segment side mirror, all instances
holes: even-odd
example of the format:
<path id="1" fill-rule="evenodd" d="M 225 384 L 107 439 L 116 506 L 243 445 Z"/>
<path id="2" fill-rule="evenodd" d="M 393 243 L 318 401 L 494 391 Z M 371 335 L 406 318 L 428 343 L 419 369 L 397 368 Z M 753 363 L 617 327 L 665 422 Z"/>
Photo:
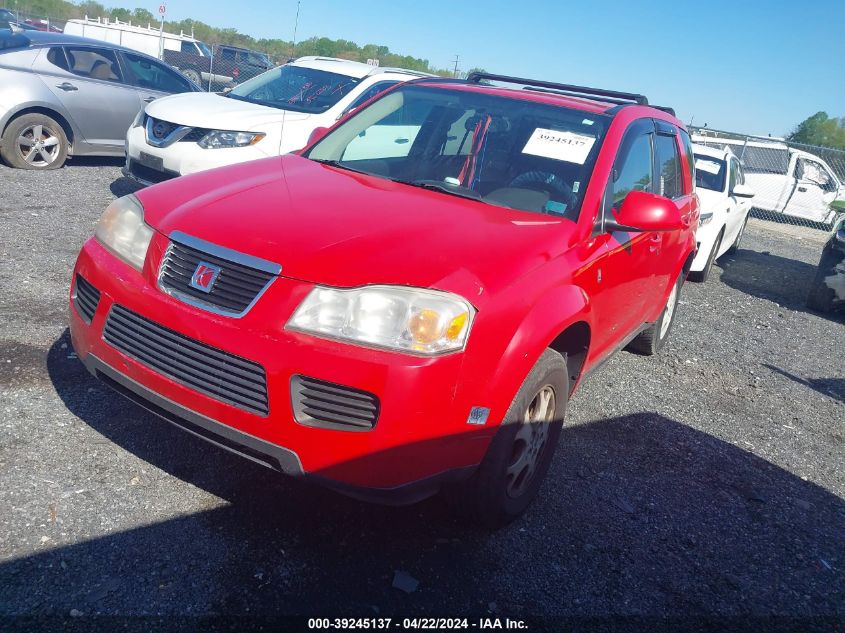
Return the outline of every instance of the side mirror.
<path id="1" fill-rule="evenodd" d="M 747 185 L 743 184 L 735 184 L 731 192 L 731 195 L 741 198 L 752 198 L 755 196 L 755 192 Z"/>
<path id="2" fill-rule="evenodd" d="M 670 231 L 682 229 L 685 225 L 678 209 L 672 201 L 664 197 L 641 191 L 631 191 L 624 199 L 614 219 L 605 219 L 605 229 L 612 231 L 640 232 L 663 231 Z"/>
<path id="3" fill-rule="evenodd" d="M 308 140 L 307 146 L 310 146 L 323 138 L 330 129 L 326 127 L 316 127 L 311 133 Z"/>

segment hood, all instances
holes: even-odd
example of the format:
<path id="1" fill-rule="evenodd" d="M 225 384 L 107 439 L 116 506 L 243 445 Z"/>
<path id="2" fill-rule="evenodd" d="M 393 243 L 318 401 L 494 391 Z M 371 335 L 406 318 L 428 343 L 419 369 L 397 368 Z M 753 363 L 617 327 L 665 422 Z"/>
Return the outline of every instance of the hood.
<path id="1" fill-rule="evenodd" d="M 183 93 L 157 99 L 145 107 L 145 112 L 152 117 L 181 125 L 211 129 L 238 130 L 248 131 L 271 125 L 281 126 L 282 118 L 287 122 L 309 119 L 310 114 L 283 110 L 239 100 L 214 93 Z"/>
<path id="2" fill-rule="evenodd" d="M 396 284 L 455 291 L 479 306 L 486 292 L 506 285 L 562 252 L 570 241 L 576 223 L 539 214 L 516 211 L 324 165 L 291 154 L 185 176 L 138 192 L 148 223 L 166 236 L 177 230 L 222 246 L 278 263 L 285 277 L 339 287 L 351 287 L 369 284 Z"/>

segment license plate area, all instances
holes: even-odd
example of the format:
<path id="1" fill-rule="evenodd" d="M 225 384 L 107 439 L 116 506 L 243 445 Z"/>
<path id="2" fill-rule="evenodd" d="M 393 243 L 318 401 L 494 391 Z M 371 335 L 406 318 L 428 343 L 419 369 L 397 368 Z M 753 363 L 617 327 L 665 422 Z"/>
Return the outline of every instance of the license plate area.
<path id="1" fill-rule="evenodd" d="M 162 158 L 148 154 L 141 151 L 137 162 L 146 167 L 160 172 L 164 172 L 163 162 Z"/>

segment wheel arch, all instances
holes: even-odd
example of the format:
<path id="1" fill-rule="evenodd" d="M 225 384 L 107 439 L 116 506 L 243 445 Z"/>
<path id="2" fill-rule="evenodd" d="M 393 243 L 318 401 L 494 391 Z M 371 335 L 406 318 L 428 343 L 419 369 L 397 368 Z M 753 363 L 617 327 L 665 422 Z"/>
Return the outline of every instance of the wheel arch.
<path id="1" fill-rule="evenodd" d="M 68 157 L 73 154 L 73 148 L 76 137 L 73 127 L 67 117 L 54 108 L 44 105 L 30 105 L 13 112 L 6 120 L 0 132 L 0 136 L 4 135 L 8 128 L 14 121 L 22 116 L 35 113 L 44 115 L 56 120 L 62 128 L 68 140 Z"/>
<path id="2" fill-rule="evenodd" d="M 583 372 L 590 348 L 592 321 L 589 299 L 582 288 L 572 285 L 565 285 L 544 293 L 541 299 L 534 302 L 521 321 L 497 360 L 495 371 L 491 374 L 484 373 L 481 367 L 465 368 L 486 376 L 480 384 L 476 383 L 475 388 L 482 388 L 488 395 L 492 411 L 504 414 L 524 380 L 545 350 L 550 348 L 566 356 L 571 394 Z"/>

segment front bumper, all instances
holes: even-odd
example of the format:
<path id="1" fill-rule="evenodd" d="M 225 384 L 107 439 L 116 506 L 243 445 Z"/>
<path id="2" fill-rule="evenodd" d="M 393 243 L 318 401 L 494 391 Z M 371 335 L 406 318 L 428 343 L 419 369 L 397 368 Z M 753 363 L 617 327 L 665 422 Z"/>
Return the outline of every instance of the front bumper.
<path id="1" fill-rule="evenodd" d="M 266 138 L 251 146 L 221 149 L 204 149 L 195 142 L 189 141 L 178 141 L 166 147 L 157 148 L 147 143 L 145 129 L 142 125 L 128 129 L 126 141 L 126 164 L 123 170 L 124 175 L 144 185 L 149 185 L 171 178 L 234 164 L 267 158 L 278 154 L 278 147 L 274 146 L 270 152 L 271 141 Z"/>
<path id="2" fill-rule="evenodd" d="M 466 427 L 468 412 L 454 403 L 454 388 L 459 379 L 463 358 L 461 353 L 435 358 L 421 358 L 320 339 L 283 329 L 289 316 L 313 285 L 278 276 L 250 311 L 240 319 L 225 317 L 187 305 L 157 289 L 154 280 L 168 239 L 156 233 L 142 274 L 116 259 L 92 238 L 79 254 L 73 279 L 79 274 L 101 293 L 89 325 L 71 300 L 70 328 L 74 349 L 89 370 L 112 387 L 162 417 L 219 446 L 287 474 L 312 478 L 352 496 L 388 503 L 409 503 L 434 493 L 443 482 L 467 477 L 481 460 L 495 428 Z M 128 356 L 104 340 L 103 331 L 109 312 L 116 303 L 184 336 L 261 364 L 266 373 L 269 415 L 258 415 L 199 392 Z M 377 394 L 381 407 L 376 425 L 364 433 L 313 427 L 297 422 L 291 400 L 291 378 L 299 374 Z"/>

